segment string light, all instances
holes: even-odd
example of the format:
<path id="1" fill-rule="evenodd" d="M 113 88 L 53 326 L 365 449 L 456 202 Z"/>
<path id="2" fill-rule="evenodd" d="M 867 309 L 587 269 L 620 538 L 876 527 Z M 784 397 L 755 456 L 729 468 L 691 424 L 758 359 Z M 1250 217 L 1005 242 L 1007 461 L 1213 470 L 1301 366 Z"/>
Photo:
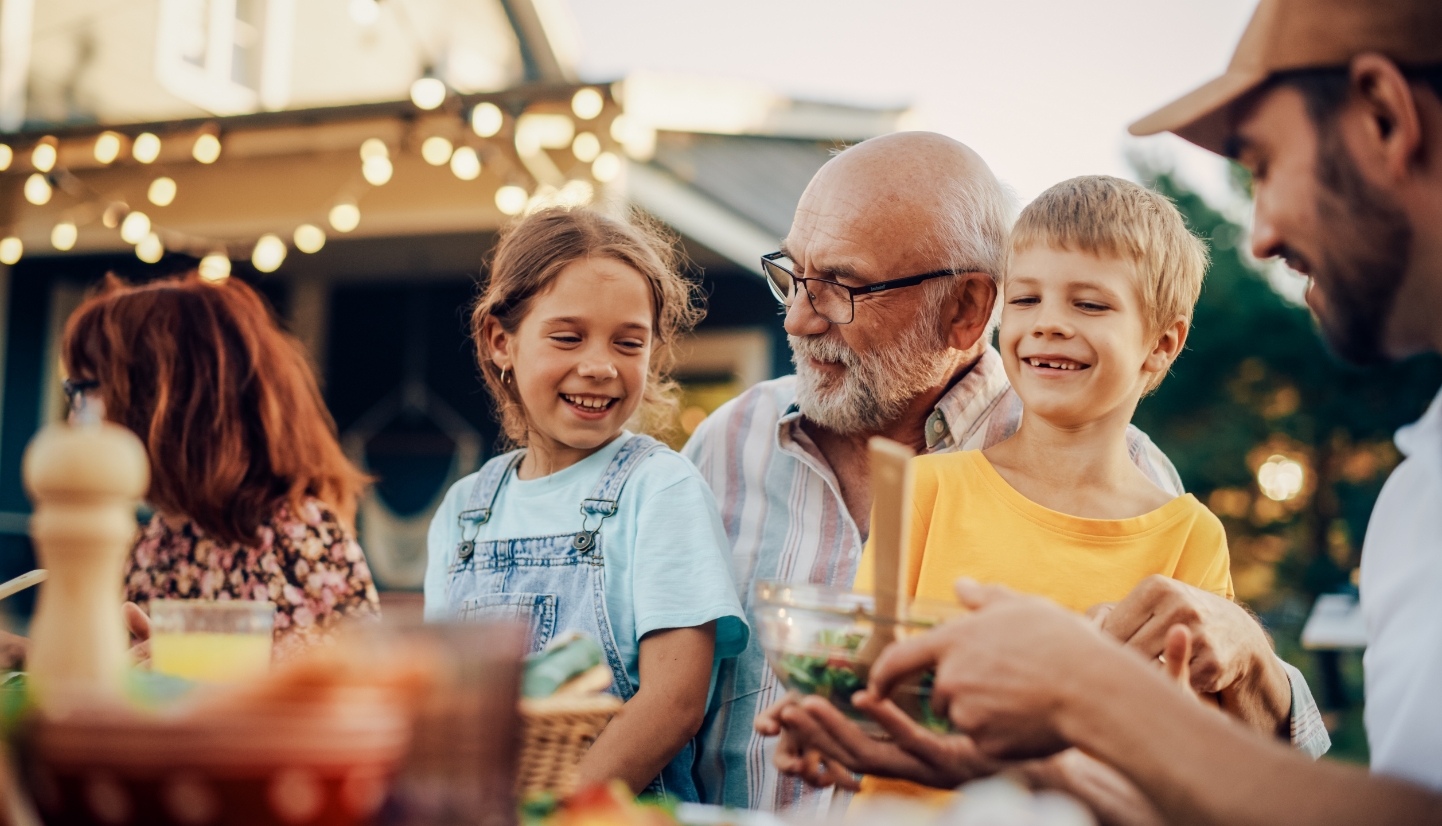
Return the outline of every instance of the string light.
<path id="1" fill-rule="evenodd" d="M 34 173 L 27 178 L 23 190 L 24 196 L 30 203 L 38 206 L 48 203 L 53 193 L 51 185 L 44 174 Z"/>
<path id="2" fill-rule="evenodd" d="M 320 228 L 311 224 L 302 224 L 296 228 L 293 237 L 296 246 L 302 253 L 313 254 L 323 248 L 326 240 L 326 233 Z"/>
<path id="3" fill-rule="evenodd" d="M 31 160 L 33 167 L 41 172 L 48 172 L 54 168 L 58 155 L 56 143 L 53 137 L 46 136 L 32 149 Z"/>
<path id="4" fill-rule="evenodd" d="M 135 247 L 136 256 L 145 263 L 152 264 L 159 262 L 165 253 L 163 242 L 155 232 L 150 232 Z"/>
<path id="5" fill-rule="evenodd" d="M 4 171 L 8 169 L 12 162 L 14 153 L 11 147 L 6 144 L 0 144 L 0 171 Z"/>
<path id="6" fill-rule="evenodd" d="M 430 165 L 439 166 L 446 164 L 451 158 L 453 147 L 449 140 L 440 136 L 433 136 L 426 139 L 423 143 L 421 149 L 422 158 Z"/>
<path id="7" fill-rule="evenodd" d="M 619 157 L 610 152 L 603 152 L 594 161 L 591 169 L 593 177 L 599 182 L 606 183 L 615 179 L 620 172 L 621 164 Z"/>
<path id="8" fill-rule="evenodd" d="M 161 149 L 161 140 L 154 134 L 146 131 L 136 137 L 132 146 L 132 156 L 141 163 L 146 164 L 154 162 L 159 156 Z"/>
<path id="9" fill-rule="evenodd" d="M 498 209 L 504 214 L 510 216 L 518 215 L 524 210 L 529 199 L 528 193 L 521 187 L 513 185 L 508 185 L 498 188 L 494 199 Z"/>
<path id="10" fill-rule="evenodd" d="M 116 201 L 109 203 L 103 212 L 101 217 L 102 223 L 106 228 L 113 229 L 118 227 L 123 217 L 129 210 L 128 206 L 122 202 Z"/>
<path id="11" fill-rule="evenodd" d="M 192 157 L 197 161 L 203 164 L 210 164 L 218 160 L 222 149 L 221 143 L 216 135 L 208 133 L 203 133 L 196 138 L 192 148 Z"/>
<path id="12" fill-rule="evenodd" d="M 120 226 L 120 234 L 122 239 L 129 244 L 138 244 L 151 230 L 151 221 L 145 213 L 138 211 L 131 211 L 125 217 Z"/>
<path id="13" fill-rule="evenodd" d="M 596 89 L 588 87 L 577 90 L 572 99 L 572 110 L 579 119 L 586 120 L 592 120 L 601 113 L 604 107 L 604 100 L 602 96 Z"/>
<path id="14" fill-rule="evenodd" d="M 54 248 L 61 251 L 68 251 L 73 248 L 78 238 L 78 228 L 72 221 L 64 221 L 55 225 L 51 233 L 51 243 Z"/>
<path id="15" fill-rule="evenodd" d="M 589 182 L 582 180 L 571 180 L 566 183 L 557 195 L 556 202 L 568 206 L 584 206 L 590 203 L 594 196 L 594 188 Z"/>
<path id="16" fill-rule="evenodd" d="M 491 137 L 498 133 L 503 125 L 504 119 L 502 111 L 492 102 L 482 102 L 473 109 L 471 115 L 471 128 L 479 136 L 484 138 Z"/>
<path id="17" fill-rule="evenodd" d="M 531 155 L 543 148 L 548 149 L 564 149 L 570 146 L 575 135 L 575 125 L 571 117 L 562 114 L 527 113 L 517 121 L 515 144 L 518 152 L 523 155 Z"/>
<path id="18" fill-rule="evenodd" d="M 19 261 L 23 254 L 23 243 L 18 237 L 11 236 L 0 239 L 0 263 L 7 265 L 14 265 Z"/>
<path id="19" fill-rule="evenodd" d="M 572 151 L 576 158 L 582 162 L 589 163 L 595 160 L 601 152 L 601 143 L 595 134 L 590 132 L 580 132 L 572 143 Z"/>
<path id="20" fill-rule="evenodd" d="M 174 200 L 177 194 L 177 186 L 174 180 L 168 177 L 162 176 L 152 181 L 148 189 L 147 197 L 153 204 L 163 207 L 170 205 Z"/>
<path id="21" fill-rule="evenodd" d="M 386 158 L 390 156 L 388 147 L 384 141 L 378 138 L 367 138 L 361 145 L 360 150 L 360 156 L 363 161 L 376 157 Z"/>
<path id="22" fill-rule="evenodd" d="M 387 183 L 393 176 L 393 166 L 389 158 L 382 156 L 375 156 L 363 159 L 362 174 L 366 181 L 374 186 L 381 186 Z"/>
<path id="23" fill-rule="evenodd" d="M 328 215 L 329 222 L 333 228 L 342 233 L 348 233 L 357 228 L 360 221 L 360 212 L 356 204 L 350 203 L 340 203 L 332 207 Z"/>
<path id="24" fill-rule="evenodd" d="M 425 110 L 432 110 L 438 108 L 444 101 L 447 95 L 447 88 L 443 81 L 434 77 L 427 76 L 417 79 L 410 88 L 410 96 L 414 104 L 419 108 Z"/>
<path id="25" fill-rule="evenodd" d="M 450 168 L 454 175 L 462 181 L 472 181 L 480 176 L 482 169 L 482 164 L 475 150 L 468 146 L 463 146 L 455 150 L 450 159 Z"/>
<path id="26" fill-rule="evenodd" d="M 200 277 L 205 280 L 217 284 L 225 281 L 231 274 L 231 263 L 227 255 L 223 252 L 217 251 L 205 255 L 198 264 L 198 272 Z"/>
<path id="27" fill-rule="evenodd" d="M 287 252 L 286 244 L 275 234 L 265 234 L 259 238 L 254 248 L 251 259 L 253 266 L 259 271 L 265 273 L 273 272 L 279 268 L 285 259 Z"/>
<path id="28" fill-rule="evenodd" d="M 100 164 L 110 164 L 118 158 L 121 150 L 121 138 L 117 133 L 107 131 L 100 134 L 96 139 L 93 150 L 94 157 Z"/>

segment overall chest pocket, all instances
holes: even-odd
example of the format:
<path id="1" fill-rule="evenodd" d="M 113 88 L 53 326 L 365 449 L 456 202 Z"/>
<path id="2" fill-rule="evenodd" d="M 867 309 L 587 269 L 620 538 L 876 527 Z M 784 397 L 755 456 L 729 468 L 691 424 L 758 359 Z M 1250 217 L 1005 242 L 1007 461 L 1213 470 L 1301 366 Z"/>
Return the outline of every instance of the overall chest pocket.
<path id="1" fill-rule="evenodd" d="M 553 594 L 529 593 L 494 593 L 480 595 L 463 600 L 460 605 L 457 618 L 462 621 L 502 621 L 519 623 L 528 626 L 531 652 L 536 652 L 545 647 L 555 635 L 557 618 L 557 596 Z"/>

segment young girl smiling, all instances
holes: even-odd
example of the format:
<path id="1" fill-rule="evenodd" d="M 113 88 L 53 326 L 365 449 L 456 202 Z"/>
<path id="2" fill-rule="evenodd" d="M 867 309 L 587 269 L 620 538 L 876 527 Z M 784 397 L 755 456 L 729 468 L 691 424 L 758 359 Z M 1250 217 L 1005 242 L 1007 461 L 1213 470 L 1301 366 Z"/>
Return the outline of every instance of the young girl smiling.
<path id="1" fill-rule="evenodd" d="M 522 448 L 491 460 L 452 487 L 430 526 L 425 610 L 430 619 L 510 618 L 530 624 L 533 651 L 564 632 L 584 632 L 602 644 L 613 675 L 611 690 L 626 702 L 581 762 L 581 784 L 620 777 L 636 792 L 647 790 L 695 801 L 693 736 L 700 729 L 717 663 L 742 651 L 749 635 L 733 582 L 724 530 L 711 491 L 688 461 L 653 439 L 624 429 L 633 416 L 665 408 L 671 384 L 665 375 L 666 348 L 699 317 L 693 286 L 674 270 L 670 246 L 645 227 L 625 224 L 587 210 L 554 208 L 527 217 L 500 241 L 486 288 L 471 317 L 479 364 L 508 436 Z"/>

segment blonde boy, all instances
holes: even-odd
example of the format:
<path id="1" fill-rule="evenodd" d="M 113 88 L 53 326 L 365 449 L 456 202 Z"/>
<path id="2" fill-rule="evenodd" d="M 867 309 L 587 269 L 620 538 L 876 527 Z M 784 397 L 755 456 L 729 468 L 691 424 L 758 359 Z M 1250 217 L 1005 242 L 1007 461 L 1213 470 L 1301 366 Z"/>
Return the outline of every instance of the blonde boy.
<path id="1" fill-rule="evenodd" d="M 1230 598 L 1233 594 L 1225 534 L 1219 520 L 1191 495 L 1173 497 L 1154 485 L 1128 456 L 1125 431 L 1141 397 L 1157 387 L 1183 347 L 1207 263 L 1206 251 L 1168 199 L 1136 184 L 1104 175 L 1069 179 L 1047 190 L 1023 211 L 1014 230 L 1008 257 L 998 344 L 1010 382 L 1024 404 L 1023 422 L 1014 436 L 986 450 L 922 457 L 914 460 L 915 492 L 906 570 L 913 596 L 951 600 L 954 580 L 961 575 L 1043 595 L 1077 611 L 1122 598 L 1143 578 L 1160 573 Z M 869 588 L 871 567 L 865 558 L 856 587 Z"/>

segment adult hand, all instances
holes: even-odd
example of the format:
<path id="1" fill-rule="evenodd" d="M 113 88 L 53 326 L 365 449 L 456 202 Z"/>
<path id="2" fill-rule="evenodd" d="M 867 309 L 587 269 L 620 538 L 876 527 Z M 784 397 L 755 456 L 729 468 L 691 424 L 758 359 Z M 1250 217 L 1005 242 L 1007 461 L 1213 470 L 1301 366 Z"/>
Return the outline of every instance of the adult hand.
<path id="1" fill-rule="evenodd" d="M 1274 736 L 1290 737 L 1291 689 L 1287 674 L 1282 668 L 1262 627 L 1245 609 L 1228 599 L 1167 577 L 1151 576 L 1141 582 L 1127 597 L 1113 606 L 1099 606 L 1092 611 L 1102 630 L 1147 657 L 1154 658 L 1163 653 L 1170 628 L 1183 625 L 1191 635 L 1190 684 L 1197 693 L 1217 695 L 1223 709 L 1250 725 Z"/>
<path id="2" fill-rule="evenodd" d="M 772 761 L 782 774 L 798 777 L 810 785 L 820 788 L 825 788 L 834 785 L 853 791 L 859 790 L 859 784 L 846 767 L 827 757 L 807 736 L 808 729 L 787 724 L 786 720 L 800 704 L 801 696 L 792 692 L 759 713 L 753 722 L 754 729 L 764 736 L 780 736 Z"/>
<path id="3" fill-rule="evenodd" d="M 1002 586 L 984 586 L 963 578 L 955 585 L 959 600 L 974 612 L 950 621 L 922 635 L 890 645 L 873 666 L 867 691 L 877 704 L 906 676 L 934 667 L 933 707 L 973 740 L 982 754 L 995 758 L 1026 758 L 1046 756 L 1067 747 L 1057 727 L 1060 708 L 1069 700 L 1065 692 L 1076 683 L 1075 675 L 1093 665 L 1097 654 L 1110 646 L 1088 621 L 1043 598 L 1018 594 Z"/>
<path id="4" fill-rule="evenodd" d="M 124 619 L 131 636 L 132 644 L 130 651 L 133 665 L 149 667 L 150 659 L 150 622 L 147 614 L 134 602 L 125 602 L 123 608 Z"/>
<path id="5" fill-rule="evenodd" d="M 1116 770 L 1075 748 L 1071 748 L 1049 758 L 1021 763 L 1009 774 L 1020 780 L 1033 790 L 1050 789 L 1067 793 L 1087 806 L 1102 826 L 1162 826 L 1166 821 L 1151 801 L 1134 785 Z"/>

